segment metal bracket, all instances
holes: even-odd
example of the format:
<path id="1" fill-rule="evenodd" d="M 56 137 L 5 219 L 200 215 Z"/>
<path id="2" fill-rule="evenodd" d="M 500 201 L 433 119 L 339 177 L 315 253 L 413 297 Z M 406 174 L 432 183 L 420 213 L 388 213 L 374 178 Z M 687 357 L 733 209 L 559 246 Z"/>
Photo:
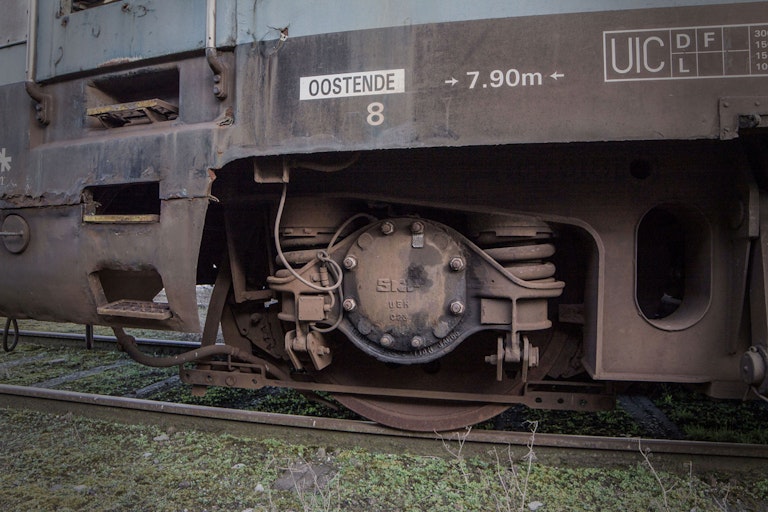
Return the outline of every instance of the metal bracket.
<path id="1" fill-rule="evenodd" d="M 267 184 L 268 183 L 280 183 L 285 184 L 289 183 L 291 166 L 287 159 L 275 157 L 261 157 L 253 159 L 254 173 L 254 181 L 257 183 Z"/>
<path id="2" fill-rule="evenodd" d="M 497 337 L 497 350 L 496 354 L 484 357 L 486 362 L 496 366 L 496 377 L 497 381 L 502 381 L 503 377 L 503 363 L 521 363 L 522 375 L 522 381 L 527 382 L 528 368 L 537 367 L 539 363 L 539 349 L 531 344 L 527 336 L 516 333 L 509 333 Z"/>
<path id="3" fill-rule="evenodd" d="M 330 348 L 321 333 L 314 331 L 310 331 L 305 333 L 294 330 L 286 333 L 285 340 L 285 349 L 288 354 L 293 365 L 298 370 L 302 370 L 304 366 L 299 358 L 298 353 L 304 353 L 308 354 L 312 364 L 318 371 L 323 369 L 332 363 L 332 353 Z"/>
<path id="4" fill-rule="evenodd" d="M 53 97 L 45 92 L 35 81 L 36 69 L 37 33 L 37 22 L 38 0 L 30 0 L 29 4 L 28 13 L 27 47 L 26 62 L 26 75 L 25 88 L 27 93 L 36 103 L 35 108 L 37 121 L 43 126 L 47 126 L 50 122 L 52 117 L 53 103 Z"/>
<path id="5" fill-rule="evenodd" d="M 45 93 L 42 88 L 34 82 L 28 81 L 24 83 L 26 91 L 31 98 L 35 101 L 36 119 L 42 126 L 47 126 L 50 122 L 52 116 L 53 104 L 53 97 L 49 94 Z"/>
<path id="6" fill-rule="evenodd" d="M 162 122 L 172 120 L 178 118 L 178 107 L 159 99 L 150 99 L 140 101 L 89 108 L 86 111 L 87 116 L 99 119 L 107 128 L 113 128 L 142 123 L 151 123 Z"/>
<path id="7" fill-rule="evenodd" d="M 227 98 L 227 94 L 229 81 L 229 67 L 218 55 L 216 48 L 206 48 L 206 58 L 210 68 L 214 74 L 213 79 L 214 84 L 213 89 L 213 93 L 216 98 L 220 100 L 223 100 Z"/>
<path id="8" fill-rule="evenodd" d="M 755 97 L 727 97 L 719 99 L 720 139 L 727 140 L 737 138 L 740 129 L 768 128 L 768 96 L 757 96 Z"/>
<path id="9" fill-rule="evenodd" d="M 220 100 L 226 99 L 228 91 L 229 81 L 229 68 L 219 56 L 216 47 L 216 0 L 207 0 L 206 5 L 206 58 L 209 66 L 214 74 L 213 79 L 214 83 L 213 90 L 213 94 Z"/>

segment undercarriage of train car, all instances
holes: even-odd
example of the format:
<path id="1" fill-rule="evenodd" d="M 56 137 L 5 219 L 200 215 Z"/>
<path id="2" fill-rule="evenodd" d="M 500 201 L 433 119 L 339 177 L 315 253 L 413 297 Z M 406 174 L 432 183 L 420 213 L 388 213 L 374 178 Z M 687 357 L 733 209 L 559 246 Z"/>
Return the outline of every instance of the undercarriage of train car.
<path id="1" fill-rule="evenodd" d="M 547 350 L 551 336 L 536 342 L 535 332 L 550 328 L 548 299 L 561 296 L 564 283 L 555 279 L 553 227 L 530 216 L 469 215 L 461 220 L 463 233 L 454 229 L 457 214 L 430 214 L 428 208 L 322 194 L 286 197 L 291 183 L 283 183 L 271 189 L 280 196 L 276 212 L 262 202 L 222 212 L 227 241 L 226 262 L 219 273 L 213 300 L 224 302 L 221 316 L 224 339 L 283 362 L 282 379 L 267 367 L 236 373 L 229 364 L 211 364 L 209 368 L 183 371 L 184 380 L 194 383 L 259 387 L 272 383 L 335 393 L 338 400 L 367 417 L 402 428 L 425 430 L 453 428 L 470 424 L 502 411 L 512 398 L 519 401 L 523 383 L 541 380 L 540 350 Z M 259 217 L 269 222 L 253 223 L 254 212 Z M 282 162 L 274 162 L 282 173 Z"/>
<path id="2" fill-rule="evenodd" d="M 242 160 L 216 171 L 198 268 L 198 281 L 215 283 L 196 366 L 182 367 L 181 378 L 200 392 L 210 385 L 249 388 L 284 386 L 307 392 L 325 391 L 362 416 L 399 428 L 430 431 L 457 428 L 494 417 L 515 402 L 535 407 L 587 410 L 612 408 L 612 381 L 668 380 L 693 383 L 715 396 L 743 396 L 745 386 L 738 382 L 738 360 L 748 346 L 743 333 L 750 318 L 743 301 L 727 299 L 747 294 L 746 266 L 754 232 L 757 188 L 742 167 L 749 167 L 737 146 L 661 144 L 605 146 L 507 148 L 487 151 L 479 161 L 472 150 L 409 151 Z M 123 345 L 140 358 L 129 338 L 118 329 Z M 735 171 L 726 175 L 715 168 L 728 162 Z M 595 167 L 581 172 L 582 158 Z"/>

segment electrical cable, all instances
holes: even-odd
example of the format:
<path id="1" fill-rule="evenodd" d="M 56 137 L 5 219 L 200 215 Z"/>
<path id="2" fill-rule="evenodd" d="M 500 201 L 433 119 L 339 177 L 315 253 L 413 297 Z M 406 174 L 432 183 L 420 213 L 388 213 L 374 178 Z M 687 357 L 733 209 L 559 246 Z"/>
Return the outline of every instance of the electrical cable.
<path id="1" fill-rule="evenodd" d="M 342 309 L 344 298 L 342 286 L 343 281 L 343 273 L 339 264 L 330 257 L 330 253 L 334 245 L 351 223 L 361 218 L 365 218 L 371 221 L 377 221 L 377 217 L 364 213 L 358 213 L 349 218 L 336 230 L 329 243 L 326 250 L 319 250 L 316 256 L 327 268 L 335 283 L 329 286 L 323 286 L 312 283 L 304 278 L 290 265 L 285 256 L 280 245 L 279 230 L 280 224 L 284 211 L 287 195 L 287 183 L 284 182 L 276 216 L 273 234 L 277 255 L 286 270 L 291 274 L 292 278 L 271 278 L 277 282 L 286 282 L 294 278 L 316 291 L 327 292 L 331 297 L 330 309 L 337 303 L 340 309 L 335 322 L 327 328 L 321 328 L 312 323 L 311 327 L 315 332 L 324 333 L 330 332 L 337 329 L 343 319 Z M 335 298 L 334 292 L 338 294 L 338 302 Z M 310 261 L 305 267 L 312 265 Z"/>

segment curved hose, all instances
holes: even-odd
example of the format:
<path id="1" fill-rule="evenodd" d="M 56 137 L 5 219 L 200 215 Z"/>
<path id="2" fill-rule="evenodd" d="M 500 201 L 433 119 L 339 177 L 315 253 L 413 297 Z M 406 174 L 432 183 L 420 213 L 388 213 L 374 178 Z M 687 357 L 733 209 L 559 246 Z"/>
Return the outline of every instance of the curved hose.
<path id="1" fill-rule="evenodd" d="M 19 339 L 19 331 L 18 324 L 16 318 L 9 317 L 6 321 L 3 333 L 2 341 L 3 351 L 8 352 L 13 351 L 18 343 Z M 8 342 L 8 337 L 11 324 L 13 322 L 14 332 L 14 337 L 10 344 Z"/>
<path id="2" fill-rule="evenodd" d="M 121 348 L 134 360 L 143 365 L 154 367 L 168 367 L 177 366 L 220 355 L 226 355 L 250 363 L 262 366 L 266 372 L 280 379 L 289 379 L 288 374 L 272 366 L 265 361 L 247 352 L 230 345 L 209 345 L 173 356 L 157 357 L 143 353 L 138 347 L 134 337 L 126 333 L 123 328 L 113 327 L 113 331 Z"/>
<path id="3" fill-rule="evenodd" d="M 279 227 L 282 216 L 284 210 L 287 192 L 287 184 L 284 183 L 275 221 L 273 234 L 277 255 L 280 261 L 293 277 L 310 288 L 322 292 L 331 292 L 339 288 L 343 284 L 341 280 L 336 281 L 333 285 L 327 286 L 320 286 L 310 282 L 301 276 L 288 262 L 281 248 L 279 237 Z M 337 275 L 341 276 L 341 269 L 337 263 L 331 259 L 323 250 L 318 253 L 318 258 L 336 271 Z M 271 278 L 278 281 L 281 278 Z"/>
<path id="4" fill-rule="evenodd" d="M 760 393 L 758 389 L 754 386 L 750 386 L 751 391 L 760 399 L 766 402 L 768 402 L 768 397 Z"/>

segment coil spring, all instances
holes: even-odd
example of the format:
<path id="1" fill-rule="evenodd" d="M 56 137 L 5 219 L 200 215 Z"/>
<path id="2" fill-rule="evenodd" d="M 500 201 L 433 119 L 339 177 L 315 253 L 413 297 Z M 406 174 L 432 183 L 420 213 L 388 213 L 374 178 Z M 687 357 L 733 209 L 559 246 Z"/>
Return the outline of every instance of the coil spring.
<path id="1" fill-rule="evenodd" d="M 551 243 L 524 243 L 524 244 L 484 249 L 487 254 L 502 265 L 506 270 L 516 277 L 528 281 L 539 281 L 552 280 L 556 270 L 554 264 L 543 260 L 554 255 L 556 247 Z"/>
<path id="2" fill-rule="evenodd" d="M 555 246 L 552 242 L 554 235 L 551 228 L 545 223 L 535 218 L 520 216 L 503 217 L 497 216 L 479 216 L 475 219 L 475 240 L 485 251 L 488 255 L 500 264 L 509 272 L 516 277 L 523 280 L 537 282 L 553 281 L 556 269 L 554 264 L 546 260 L 555 254 Z"/>

